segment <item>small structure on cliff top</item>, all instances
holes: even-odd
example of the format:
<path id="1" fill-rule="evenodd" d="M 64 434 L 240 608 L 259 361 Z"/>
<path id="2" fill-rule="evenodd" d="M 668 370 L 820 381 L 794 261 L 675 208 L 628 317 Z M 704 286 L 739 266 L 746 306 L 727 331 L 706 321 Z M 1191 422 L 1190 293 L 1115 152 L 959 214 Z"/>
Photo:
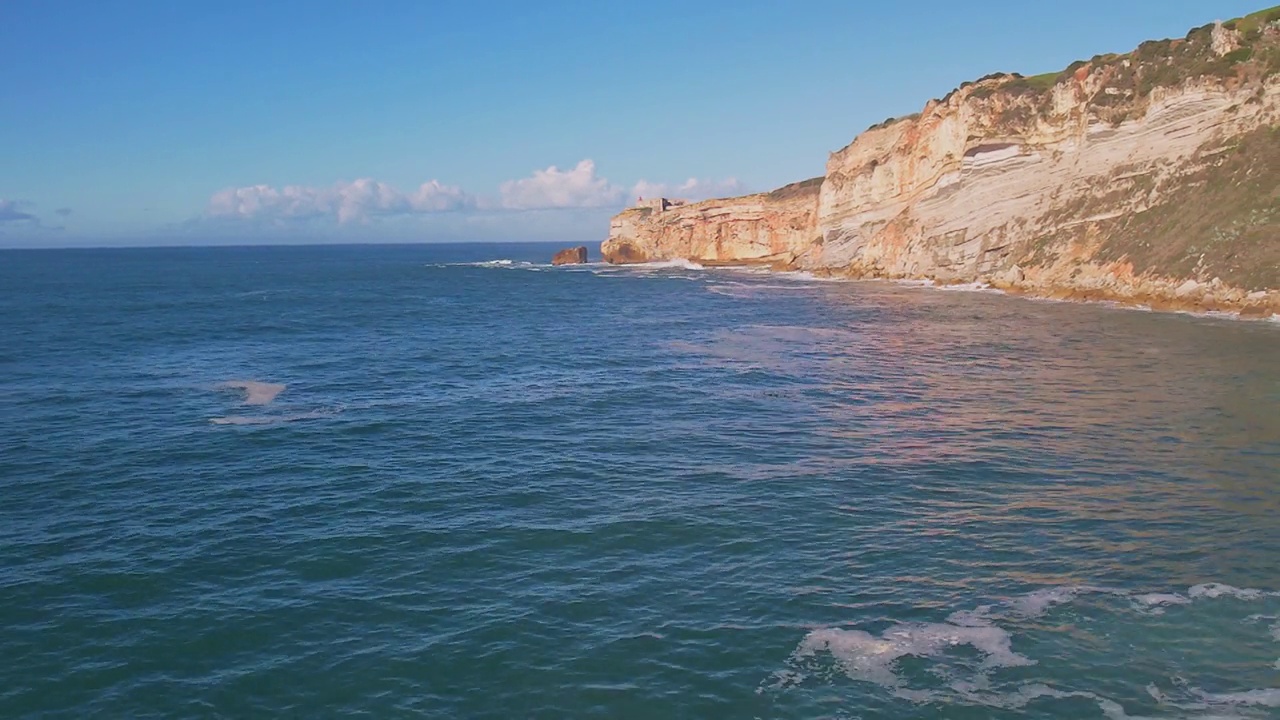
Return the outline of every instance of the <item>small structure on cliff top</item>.
<path id="1" fill-rule="evenodd" d="M 662 212 L 668 209 L 685 205 L 688 201 L 681 199 L 655 198 L 644 199 L 643 197 L 638 197 L 636 205 L 637 208 L 648 208 L 657 212 Z"/>

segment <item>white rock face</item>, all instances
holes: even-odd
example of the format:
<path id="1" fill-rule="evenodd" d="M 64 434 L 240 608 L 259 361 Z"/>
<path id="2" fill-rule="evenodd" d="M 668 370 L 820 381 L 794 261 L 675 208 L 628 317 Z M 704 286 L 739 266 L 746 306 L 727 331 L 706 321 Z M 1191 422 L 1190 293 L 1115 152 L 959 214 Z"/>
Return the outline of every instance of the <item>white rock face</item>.
<path id="1" fill-rule="evenodd" d="M 973 277 L 1006 267 L 1014 250 L 1039 237 L 1067 227 L 1142 211 L 1159 199 L 1151 193 L 1137 192 L 1109 203 L 1104 212 L 1084 217 L 1072 216 L 1071 207 L 1106 197 L 1121 182 L 1146 177 L 1143 186 L 1154 187 L 1204 146 L 1276 122 L 1280 100 L 1280 83 L 1270 82 L 1256 102 L 1257 87 L 1243 87 L 1233 91 L 1216 84 L 1195 84 L 1175 89 L 1157 89 L 1144 116 L 1113 125 L 1093 115 L 1089 100 L 1099 88 L 1087 78 L 1056 90 L 1049 118 L 1001 125 L 997 117 L 1018 112 L 1018 106 L 1000 106 L 1000 97 L 976 98 L 972 88 L 912 119 L 866 133 L 830 157 L 819 203 L 818 228 L 825 242 L 818 264 L 835 266 L 858 265 L 887 275 Z"/>
<path id="2" fill-rule="evenodd" d="M 1277 267 L 1280 215 L 1242 190 L 1190 237 L 1174 223 L 1140 238 L 1124 234 L 1133 218 L 1162 218 L 1189 200 L 1208 203 L 1195 188 L 1238 187 L 1280 176 L 1280 157 L 1254 151 L 1276 147 L 1270 128 L 1280 127 L 1280 76 L 1257 64 L 1210 63 L 1240 47 L 1242 34 L 1219 25 L 1190 39 L 1146 46 L 1148 52 L 1089 64 L 1049 82 L 1005 76 L 985 79 L 927 104 L 921 114 L 869 130 L 829 157 L 819 188 L 708 201 L 656 214 L 632 209 L 614 218 L 602 255 L 617 263 L 681 258 L 715 262 L 761 262 L 836 274 L 962 282 L 984 281 L 1041 295 L 1201 307 L 1245 306 L 1260 314 L 1280 311 L 1280 293 L 1252 292 L 1268 286 L 1246 276 L 1242 267 Z M 1219 68 L 1179 82 L 1139 83 L 1176 55 L 1190 68 Z M 1261 36 L 1266 52 L 1280 52 L 1280 26 L 1265 28 Z M 1228 182 L 1193 179 L 1222 167 L 1237 174 Z M 1253 255 L 1229 255 L 1220 251 L 1240 239 L 1235 248 L 1264 248 Z M 1258 166 L 1229 163 L 1240 158 L 1270 157 Z M 1191 61 L 1174 53 L 1177 47 L 1200 49 Z M 1256 138 L 1249 153 L 1236 152 L 1247 137 Z"/>

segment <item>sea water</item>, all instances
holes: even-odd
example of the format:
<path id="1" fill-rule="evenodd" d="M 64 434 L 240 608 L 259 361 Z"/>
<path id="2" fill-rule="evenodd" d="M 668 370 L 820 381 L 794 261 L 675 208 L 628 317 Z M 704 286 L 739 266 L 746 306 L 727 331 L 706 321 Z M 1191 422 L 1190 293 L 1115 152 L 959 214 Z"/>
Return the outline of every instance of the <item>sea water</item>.
<path id="1" fill-rule="evenodd" d="M 995 294 L 674 264 L 550 268 L 548 245 L 454 245 L 42 251 L 0 255 L 0 717 L 917 718 L 1259 718 L 1280 716 L 1280 325 L 1027 300 Z"/>

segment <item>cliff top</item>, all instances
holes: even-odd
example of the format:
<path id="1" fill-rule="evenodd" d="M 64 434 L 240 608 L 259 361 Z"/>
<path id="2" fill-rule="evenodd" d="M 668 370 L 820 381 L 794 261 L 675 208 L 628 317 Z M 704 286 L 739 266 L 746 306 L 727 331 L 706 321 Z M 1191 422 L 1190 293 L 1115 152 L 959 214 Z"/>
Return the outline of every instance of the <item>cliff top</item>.
<path id="1" fill-rule="evenodd" d="M 789 184 L 771 191 L 757 193 L 731 198 L 736 202 L 755 200 L 773 202 L 785 202 L 802 198 L 810 197 L 816 200 L 825 176 L 818 176 L 809 179 Z M 692 203 L 687 203 L 672 207 L 671 210 L 702 209 L 722 203 L 729 198 L 714 198 Z M 656 211 L 652 207 L 640 206 L 633 206 L 622 211 L 619 215 L 638 214 L 647 215 Z"/>
<path id="2" fill-rule="evenodd" d="M 1097 74 L 1101 78 L 1088 102 L 1114 122 L 1122 121 L 1143 108 L 1146 100 L 1156 88 L 1176 86 L 1191 79 L 1216 78 L 1223 82 L 1258 81 L 1280 74 L 1280 5 L 1221 23 L 1211 23 L 1190 30 L 1185 37 L 1144 42 L 1131 52 L 1100 54 L 1088 60 L 1076 61 L 1063 70 L 1028 77 L 1017 73 L 996 72 L 973 81 L 964 82 L 940 100 L 933 100 L 926 107 L 926 111 L 939 104 L 951 104 L 955 99 L 1040 101 L 1042 112 L 1047 112 L 1052 94 L 1058 86 L 1066 86 Z M 868 128 L 869 132 L 919 118 L 921 113 L 887 119 Z"/>

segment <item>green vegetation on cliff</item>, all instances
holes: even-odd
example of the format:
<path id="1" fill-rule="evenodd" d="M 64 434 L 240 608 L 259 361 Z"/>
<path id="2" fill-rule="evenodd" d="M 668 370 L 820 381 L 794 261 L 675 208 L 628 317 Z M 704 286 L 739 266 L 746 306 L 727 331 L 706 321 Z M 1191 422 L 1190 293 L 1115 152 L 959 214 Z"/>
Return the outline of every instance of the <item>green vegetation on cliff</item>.
<path id="1" fill-rule="evenodd" d="M 1055 211 L 1052 221 L 1064 229 L 1033 241 L 1023 261 L 1030 265 L 1053 264 L 1060 254 L 1096 239 L 1101 243 L 1092 261 L 1132 263 L 1134 273 L 1209 280 L 1216 277 L 1230 285 L 1251 290 L 1280 287 L 1280 189 L 1280 126 L 1265 126 L 1250 133 L 1202 148 L 1186 172 L 1155 182 L 1150 175 L 1121 166 L 1098 186 L 1107 192 L 1086 197 Z M 1140 194 L 1156 198 L 1155 204 L 1143 211 L 1088 223 L 1070 221 L 1103 216 L 1127 198 Z"/>
<path id="2" fill-rule="evenodd" d="M 1229 146 L 1202 150 L 1199 170 L 1167 181 L 1155 190 L 1160 202 L 1148 210 L 1121 218 L 1097 257 L 1104 260 L 1128 259 L 1138 272 L 1156 270 L 1179 277 L 1220 278 L 1230 284 L 1249 289 L 1280 287 L 1280 184 L 1280 127 L 1265 127 L 1233 140 Z"/>
<path id="3" fill-rule="evenodd" d="M 817 195 L 826 176 L 819 176 L 783 186 L 768 193 L 767 196 L 770 200 L 777 201 L 782 201 L 808 194 L 812 194 Z"/>
<path id="4" fill-rule="evenodd" d="M 944 103 L 961 90 L 977 85 L 967 96 L 984 100 L 993 97 L 1040 99 L 1041 112 L 1048 110 L 1050 94 L 1056 86 L 1069 83 L 1080 77 L 1101 72 L 1103 82 L 1089 101 L 1114 121 L 1121 121 L 1143 106 L 1143 102 L 1156 88 L 1176 86 L 1191 79 L 1210 77 L 1229 82 L 1263 79 L 1280 73 L 1280 6 L 1222 23 L 1224 33 L 1215 41 L 1215 23 L 1193 29 L 1183 38 L 1147 41 L 1130 53 L 1098 55 L 1089 60 L 1077 61 L 1061 72 L 1025 77 L 1019 74 L 993 73 L 973 83 L 966 82 L 943 99 Z"/>

